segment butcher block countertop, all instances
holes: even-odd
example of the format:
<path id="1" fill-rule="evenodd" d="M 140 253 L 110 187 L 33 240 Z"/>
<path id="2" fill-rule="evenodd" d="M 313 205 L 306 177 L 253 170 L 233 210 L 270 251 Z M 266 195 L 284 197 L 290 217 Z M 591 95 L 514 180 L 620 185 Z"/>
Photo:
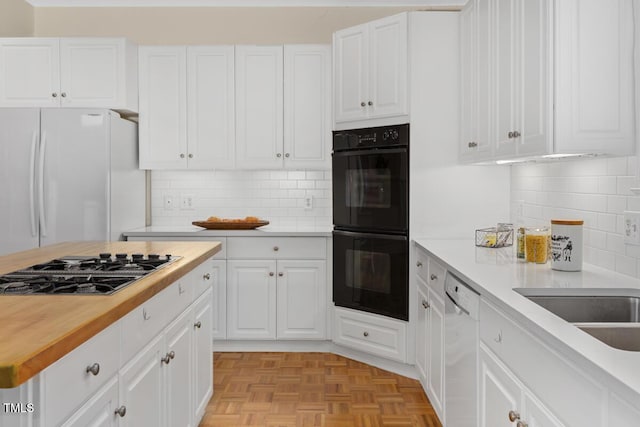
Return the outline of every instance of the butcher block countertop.
<path id="1" fill-rule="evenodd" d="M 220 251 L 221 243 L 214 242 L 67 242 L 0 257 L 0 274 L 5 274 L 56 258 L 72 255 L 97 255 L 104 252 L 115 253 L 170 254 L 181 258 L 111 295 L 18 295 L 14 296 L 0 295 L 0 388 L 11 388 L 20 385 L 101 331 Z"/>

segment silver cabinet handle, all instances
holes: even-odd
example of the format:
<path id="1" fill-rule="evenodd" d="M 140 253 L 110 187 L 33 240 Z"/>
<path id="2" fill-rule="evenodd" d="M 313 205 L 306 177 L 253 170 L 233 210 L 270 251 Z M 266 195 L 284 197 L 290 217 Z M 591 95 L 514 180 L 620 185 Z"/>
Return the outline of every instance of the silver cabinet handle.
<path id="1" fill-rule="evenodd" d="M 368 101 L 368 105 L 371 106 L 373 105 L 373 102 L 372 101 Z"/>
<path id="2" fill-rule="evenodd" d="M 180 153 L 180 158 L 185 158 L 185 157 L 184 153 Z"/>
<path id="3" fill-rule="evenodd" d="M 430 277 L 431 280 L 434 281 L 438 279 L 438 276 L 434 274 L 431 274 Z"/>
<path id="4" fill-rule="evenodd" d="M 366 330 L 363 334 L 364 337 L 368 337 L 369 335 L 369 334 Z"/>
<path id="5" fill-rule="evenodd" d="M 53 94 L 52 92 L 52 97 L 55 98 L 59 95 L 58 94 L 54 92 Z"/>
<path id="6" fill-rule="evenodd" d="M 202 325 L 201 321 L 197 321 L 199 322 L 194 323 L 194 327 L 198 329 L 200 329 Z"/>
<path id="7" fill-rule="evenodd" d="M 179 289 L 178 287 L 179 293 L 179 295 L 181 295 L 185 293 L 185 291 L 182 286 L 182 284 L 179 284 Z"/>
<path id="8" fill-rule="evenodd" d="M 290 157 L 290 153 L 285 153 L 285 157 L 288 158 Z"/>
<path id="9" fill-rule="evenodd" d="M 366 105 L 366 103 L 365 102 L 361 102 L 360 106 L 361 104 L 361 107 L 365 107 Z"/>
<path id="10" fill-rule="evenodd" d="M 100 371 L 100 367 L 99 363 L 95 363 L 86 367 L 86 373 L 90 373 L 96 376 L 98 375 Z"/>
<path id="11" fill-rule="evenodd" d="M 495 339 L 494 337 L 494 341 L 497 343 L 501 343 L 502 341 L 502 333 L 503 332 L 499 331 L 496 337 Z"/>
<path id="12" fill-rule="evenodd" d="M 274 276 L 274 272 L 269 272 L 269 276 L 273 277 Z"/>
<path id="13" fill-rule="evenodd" d="M 168 365 L 170 363 L 171 359 L 171 358 L 169 354 L 170 353 L 166 353 L 164 357 L 161 358 L 161 362 Z"/>
<path id="14" fill-rule="evenodd" d="M 280 157 L 281 159 L 282 155 L 281 153 L 277 153 L 276 155 L 279 159 Z"/>
<path id="15" fill-rule="evenodd" d="M 150 319 L 152 317 L 147 313 L 145 308 L 143 308 L 143 318 L 145 321 Z"/>
<path id="16" fill-rule="evenodd" d="M 193 158 L 194 157 L 193 154 L 189 153 L 188 156 L 188 158 Z"/>
<path id="17" fill-rule="evenodd" d="M 516 427 L 528 427 L 528 423 L 527 423 L 523 421 L 518 421 L 516 425 Z"/>
<path id="18" fill-rule="evenodd" d="M 171 360 L 175 358 L 175 350 L 174 352 L 173 350 L 169 352 L 168 355 Z"/>
<path id="19" fill-rule="evenodd" d="M 121 406 L 114 411 L 115 414 L 121 416 L 119 417 L 124 417 L 126 414 L 126 408 L 123 404 L 123 406 Z"/>
<path id="20" fill-rule="evenodd" d="M 273 251 L 277 251 L 275 252 L 279 251 L 279 247 L 278 246 L 274 246 L 273 249 Z"/>
<path id="21" fill-rule="evenodd" d="M 469 142 L 468 145 L 469 148 L 473 148 L 477 147 L 478 143 L 477 145 L 477 142 Z"/>
<path id="22" fill-rule="evenodd" d="M 422 300 L 422 303 L 421 303 L 424 309 L 426 309 L 430 308 L 430 304 L 425 300 Z"/>
<path id="23" fill-rule="evenodd" d="M 516 131 L 513 132 L 513 137 L 516 138 L 520 137 L 521 136 L 520 132 Z"/>
<path id="24" fill-rule="evenodd" d="M 62 92 L 61 95 L 61 97 L 66 98 L 67 94 L 64 92 Z"/>
<path id="25" fill-rule="evenodd" d="M 208 280 L 212 279 L 211 278 L 211 277 L 210 273 L 207 273 L 203 275 L 203 279 Z"/>
<path id="26" fill-rule="evenodd" d="M 508 412 L 508 415 L 509 421 L 513 422 L 517 420 L 520 420 L 520 416 L 519 412 L 512 410 Z"/>
<path id="27" fill-rule="evenodd" d="M 278 275 L 279 277 L 283 277 L 284 275 L 284 273 L 283 272 L 279 272 Z"/>
<path id="28" fill-rule="evenodd" d="M 417 261 L 416 266 L 418 267 L 422 267 L 423 265 L 423 263 L 419 261 Z"/>

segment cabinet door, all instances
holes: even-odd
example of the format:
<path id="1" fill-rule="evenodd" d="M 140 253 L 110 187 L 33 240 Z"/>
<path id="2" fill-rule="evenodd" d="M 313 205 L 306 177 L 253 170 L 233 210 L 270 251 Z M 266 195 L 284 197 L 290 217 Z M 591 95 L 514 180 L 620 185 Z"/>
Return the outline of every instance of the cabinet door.
<path id="1" fill-rule="evenodd" d="M 437 414 L 443 417 L 444 397 L 444 301 L 437 295 L 433 291 L 429 290 L 429 305 L 428 314 L 429 318 L 428 323 L 429 329 L 427 346 L 428 350 L 428 375 L 427 380 L 430 400 Z"/>
<path id="2" fill-rule="evenodd" d="M 226 339 L 227 335 L 227 325 L 226 320 L 227 312 L 226 308 L 227 304 L 227 284 L 226 261 L 222 260 L 214 260 L 209 262 L 210 267 L 210 273 L 212 276 L 212 304 L 215 309 L 212 319 L 212 326 L 211 328 L 214 339 Z"/>
<path id="3" fill-rule="evenodd" d="M 475 30 L 474 59 L 476 63 L 477 76 L 475 92 L 476 98 L 474 104 L 474 123 L 476 131 L 475 140 L 475 160 L 484 160 L 492 156 L 493 132 L 494 127 L 492 121 L 494 114 L 493 99 L 494 79 L 492 61 L 493 50 L 491 46 L 492 21 L 490 0 L 475 0 L 475 18 L 474 22 Z"/>
<path id="4" fill-rule="evenodd" d="M 115 412 L 118 407 L 118 377 L 116 376 L 110 380 L 98 391 L 78 410 L 68 419 L 62 425 L 62 427 L 117 427 L 119 417 Z"/>
<path id="5" fill-rule="evenodd" d="M 470 0 L 463 8 L 460 13 L 460 73 L 461 77 L 460 106 L 460 145 L 459 156 L 461 161 L 473 161 L 477 150 L 476 134 L 477 132 L 475 118 L 477 113 L 475 109 L 477 94 L 477 59 L 475 56 L 477 39 L 475 34 L 475 0 Z"/>
<path id="6" fill-rule="evenodd" d="M 162 426 L 164 421 L 163 410 L 163 387 L 161 359 L 164 355 L 165 344 L 163 335 L 159 335 L 121 370 L 119 376 L 119 391 L 120 405 L 126 407 L 126 415 L 120 419 L 120 427 L 158 426 Z"/>
<path id="7" fill-rule="evenodd" d="M 368 117 L 373 118 L 387 117 L 408 114 L 407 90 L 408 78 L 407 43 L 408 38 L 407 27 L 407 14 L 403 13 L 378 20 L 369 23 L 369 31 L 370 45 L 369 49 L 370 59 L 368 64 L 369 70 L 369 97 L 367 102 L 371 101 L 373 105 L 368 108 Z"/>
<path id="8" fill-rule="evenodd" d="M 282 168 L 283 159 L 283 46 L 236 46 L 236 159 L 238 168 Z"/>
<path id="9" fill-rule="evenodd" d="M 635 126 L 634 57 L 633 2 L 629 0 L 595 1 L 566 0 L 555 2 L 555 98 L 555 151 L 572 153 L 599 152 L 621 155 L 633 153 L 635 144 L 634 132 Z"/>
<path id="10" fill-rule="evenodd" d="M 325 339 L 326 321 L 326 291 L 327 287 L 326 274 L 326 261 L 300 260 L 279 260 L 277 264 L 277 339 Z"/>
<path id="11" fill-rule="evenodd" d="M 524 414 L 523 418 L 529 427 L 564 427 L 564 425 L 534 396 L 530 392 L 526 392 L 524 398 Z M 626 424 L 608 424 L 612 426 L 622 426 Z"/>
<path id="12" fill-rule="evenodd" d="M 521 388 L 512 374 L 503 367 L 485 347 L 482 343 L 480 346 L 479 365 L 480 370 L 479 375 L 480 386 L 479 391 L 480 400 L 479 404 L 480 416 L 480 420 L 479 427 L 515 426 L 515 422 L 511 424 L 508 420 L 509 412 L 514 411 L 519 412 L 521 407 Z"/>
<path id="13" fill-rule="evenodd" d="M 519 85 L 521 96 L 518 107 L 520 124 L 519 129 L 521 135 L 518 139 L 518 155 L 546 154 L 551 148 L 552 135 L 550 131 L 550 125 L 551 119 L 550 108 L 552 97 L 550 85 L 553 74 L 550 68 L 550 13 L 549 0 L 525 0 L 520 2 L 522 22 L 519 23 L 519 46 L 521 50 L 520 61 Z"/>
<path id="14" fill-rule="evenodd" d="M 211 300 L 212 291 L 208 291 L 195 303 L 193 311 L 194 350 L 193 377 L 194 408 L 191 413 L 195 414 L 194 425 L 203 417 L 207 405 L 213 393 L 213 362 L 212 358 L 213 354 L 211 330 L 213 315 L 213 306 Z"/>
<path id="15" fill-rule="evenodd" d="M 227 261 L 228 273 L 227 288 L 228 314 L 227 325 L 228 329 L 227 333 L 228 339 L 276 339 L 276 262 L 272 260 L 239 260 L 237 261 Z"/>
<path id="16" fill-rule="evenodd" d="M 330 69 L 331 47 L 327 45 L 284 45 L 284 147 L 285 167 L 296 169 L 330 169 L 331 136 L 330 117 L 331 78 Z"/>
<path id="17" fill-rule="evenodd" d="M 61 96 L 61 107 L 94 107 L 117 108 L 120 94 L 124 94 L 124 66 L 124 40 L 106 39 L 64 38 L 60 41 Z"/>
<path id="18" fill-rule="evenodd" d="M 428 388 L 428 352 L 429 330 L 429 312 L 428 314 L 429 303 L 428 292 L 426 283 L 418 276 L 416 275 L 418 303 L 418 310 L 416 326 L 416 335 L 415 339 L 416 351 L 416 365 L 423 387 Z"/>
<path id="19" fill-rule="evenodd" d="M 195 46 L 187 48 L 187 95 L 188 103 L 187 107 L 188 127 L 188 168 L 193 169 L 232 169 L 235 165 L 235 98 L 234 75 L 234 46 Z"/>
<path id="20" fill-rule="evenodd" d="M 60 77 L 59 40 L 48 38 L 24 38 L 16 39 L 9 38 L 0 40 L 0 107 L 54 107 L 60 105 Z"/>
<path id="21" fill-rule="evenodd" d="M 140 169 L 177 169 L 186 168 L 187 164 L 186 101 L 186 47 L 140 47 L 139 52 L 139 90 L 140 104 L 139 121 Z"/>
<path id="22" fill-rule="evenodd" d="M 516 27 L 517 23 L 516 16 L 516 0 L 495 0 L 495 9 L 494 39 L 493 44 L 495 51 L 495 67 L 494 71 L 495 85 L 495 153 L 496 157 L 513 156 L 516 152 L 516 139 L 512 135 L 519 125 L 516 121 L 517 91 L 517 76 L 518 70 L 517 52 L 518 52 Z"/>
<path id="23" fill-rule="evenodd" d="M 186 310 L 166 329 L 166 351 L 163 355 L 169 361 L 161 363 L 164 376 L 165 401 L 164 402 L 166 425 L 173 427 L 188 427 L 193 425 L 192 381 L 193 365 L 193 334 L 194 324 L 191 310 Z"/>
<path id="24" fill-rule="evenodd" d="M 369 42 L 367 24 L 357 26 L 338 31 L 333 35 L 334 93 L 335 123 L 362 119 L 366 118 L 368 105 Z"/>

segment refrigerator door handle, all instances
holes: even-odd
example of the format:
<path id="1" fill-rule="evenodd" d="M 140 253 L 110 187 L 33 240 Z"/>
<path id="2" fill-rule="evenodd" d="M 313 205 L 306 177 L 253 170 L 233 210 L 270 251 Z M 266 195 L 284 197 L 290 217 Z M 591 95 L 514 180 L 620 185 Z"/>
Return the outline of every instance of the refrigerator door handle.
<path id="1" fill-rule="evenodd" d="M 39 196 L 39 209 L 40 231 L 41 236 L 44 237 L 46 236 L 46 227 L 45 206 L 44 183 L 44 166 L 46 143 L 46 134 L 43 130 L 42 134 L 42 138 L 39 156 L 39 190 L 38 188 Z"/>
<path id="2" fill-rule="evenodd" d="M 30 157 L 29 193 L 30 215 L 31 234 L 35 237 L 37 232 L 36 225 L 36 217 L 35 206 L 36 202 L 35 197 L 35 182 L 36 160 L 36 151 L 38 139 L 38 131 L 34 129 L 32 137 L 32 141 Z"/>

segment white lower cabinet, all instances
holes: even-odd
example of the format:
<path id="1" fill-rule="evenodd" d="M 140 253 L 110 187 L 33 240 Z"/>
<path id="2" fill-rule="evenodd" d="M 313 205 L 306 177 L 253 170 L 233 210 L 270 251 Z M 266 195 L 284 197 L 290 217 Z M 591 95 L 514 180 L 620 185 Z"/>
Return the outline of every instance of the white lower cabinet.
<path id="1" fill-rule="evenodd" d="M 421 383 L 433 407 L 440 419 L 444 419 L 444 282 L 446 270 L 422 252 L 416 252 L 417 266 L 415 278 L 417 286 L 417 299 L 418 307 L 416 327 L 416 363 Z"/>
<path id="2" fill-rule="evenodd" d="M 192 401 L 193 389 L 192 385 L 193 375 L 194 350 L 193 345 L 194 331 L 193 310 L 191 309 L 185 312 L 168 327 L 165 336 L 166 344 L 166 351 L 161 359 L 164 381 L 163 388 L 165 395 L 164 405 L 165 411 L 166 426 L 185 427 L 193 426 L 193 406 Z"/>
<path id="3" fill-rule="evenodd" d="M 502 426 L 533 427 L 560 427 L 564 426 L 515 376 L 508 368 L 497 359 L 487 347 L 481 344 L 479 359 L 479 377 L 480 389 L 479 393 L 480 427 L 498 427 Z"/>
<path id="4" fill-rule="evenodd" d="M 62 427 L 114 427 L 118 426 L 118 416 L 115 412 L 118 407 L 119 396 L 118 391 L 118 379 L 115 375 L 70 418 L 66 422 L 62 424 Z"/>
<path id="5" fill-rule="evenodd" d="M 208 331 L 212 331 L 212 323 L 214 316 L 213 310 L 214 306 L 212 302 L 212 291 L 208 291 L 203 295 L 194 303 L 193 314 L 193 326 L 194 330 L 193 339 L 193 371 L 192 375 L 193 381 L 193 402 L 194 408 L 192 412 L 195 416 L 194 421 L 201 420 L 204 415 L 205 409 L 213 393 L 213 366 L 212 362 L 213 348 L 211 336 Z"/>

